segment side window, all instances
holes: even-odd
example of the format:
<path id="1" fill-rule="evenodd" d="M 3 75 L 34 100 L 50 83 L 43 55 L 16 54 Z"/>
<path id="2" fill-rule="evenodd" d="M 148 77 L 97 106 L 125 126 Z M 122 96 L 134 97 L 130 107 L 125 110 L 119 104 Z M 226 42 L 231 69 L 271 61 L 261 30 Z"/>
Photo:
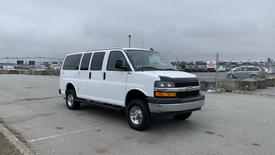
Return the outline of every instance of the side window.
<path id="1" fill-rule="evenodd" d="M 77 70 L 79 69 L 79 65 L 82 54 L 74 54 L 76 55 L 71 55 L 67 56 L 64 62 L 63 66 L 63 70 Z"/>
<path id="2" fill-rule="evenodd" d="M 249 66 L 248 71 L 259 71 L 259 68 L 254 67 L 250 67 Z"/>
<path id="3" fill-rule="evenodd" d="M 80 70 L 88 70 L 90 60 L 91 56 L 92 53 L 85 53 L 82 59 Z"/>
<path id="4" fill-rule="evenodd" d="M 235 71 L 241 71 L 241 68 L 236 68 Z"/>
<path id="5" fill-rule="evenodd" d="M 248 68 L 244 67 L 243 66 L 242 71 L 247 71 L 247 69 Z"/>
<path id="6" fill-rule="evenodd" d="M 91 65 L 90 70 L 101 70 L 102 68 L 103 61 L 105 54 L 105 52 L 95 52 L 93 55 Z"/>
<path id="7" fill-rule="evenodd" d="M 115 67 L 117 61 L 120 60 L 122 63 L 122 67 L 126 68 L 130 68 L 127 66 L 129 66 L 122 52 L 120 51 L 112 51 L 109 56 L 107 66 L 107 70 L 112 71 L 120 71 L 124 69 L 119 69 Z"/>

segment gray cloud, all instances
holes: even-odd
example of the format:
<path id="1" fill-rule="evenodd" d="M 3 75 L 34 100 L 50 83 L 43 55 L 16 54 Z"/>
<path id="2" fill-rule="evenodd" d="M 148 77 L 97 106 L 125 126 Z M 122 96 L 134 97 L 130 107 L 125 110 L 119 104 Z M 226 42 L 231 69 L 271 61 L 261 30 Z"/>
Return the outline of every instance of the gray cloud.
<path id="1" fill-rule="evenodd" d="M 109 0 L 93 1 L 86 0 L 80 1 L 67 0 L 53 1 L 30 0 L 22 1 L 11 0 L 9 1 L 0 1 L 0 57 L 11 56 L 38 56 L 61 57 L 66 53 L 91 49 L 124 46 L 128 45 L 128 34 L 132 34 L 133 38 L 132 43 L 133 47 L 141 47 L 143 40 L 145 49 L 152 47 L 161 52 L 171 60 L 178 58 L 181 60 L 194 59 L 211 59 L 215 57 L 215 53 L 219 51 L 223 59 L 246 59 L 250 58 L 255 59 L 265 59 L 269 57 L 275 58 L 274 44 L 275 34 L 275 12 L 273 8 L 275 6 L 275 2 L 271 0 L 264 0 L 260 1 L 252 0 L 233 0 L 229 1 L 213 0 L 172 0 L 174 1 L 160 0 L 156 1 L 150 0 L 121 0 L 113 1 Z"/>

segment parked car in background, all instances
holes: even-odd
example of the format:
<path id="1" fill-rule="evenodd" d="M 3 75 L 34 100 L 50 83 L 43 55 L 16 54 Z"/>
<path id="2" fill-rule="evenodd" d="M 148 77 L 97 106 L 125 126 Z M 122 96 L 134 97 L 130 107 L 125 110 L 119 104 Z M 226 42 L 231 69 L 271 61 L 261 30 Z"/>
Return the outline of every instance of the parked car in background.
<path id="1" fill-rule="evenodd" d="M 15 69 L 14 66 L 9 65 L 6 65 L 2 66 L 2 69 L 5 70 L 14 70 Z"/>
<path id="2" fill-rule="evenodd" d="M 267 69 L 267 73 L 270 74 L 275 74 L 275 67 L 270 67 Z"/>
<path id="3" fill-rule="evenodd" d="M 189 72 L 195 72 L 196 71 L 195 64 L 192 62 L 188 62 L 190 63 L 186 63 L 186 65 L 184 71 Z"/>
<path id="4" fill-rule="evenodd" d="M 56 71 L 59 71 L 60 69 L 60 65 L 56 64 L 53 64 L 49 67 L 52 69 Z"/>
<path id="5" fill-rule="evenodd" d="M 225 66 L 219 66 L 218 68 L 218 72 L 225 72 L 226 70 Z"/>
<path id="6" fill-rule="evenodd" d="M 250 66 L 240 66 L 242 67 L 237 67 L 228 72 L 227 73 L 227 77 L 230 78 L 256 78 L 265 74 L 266 73 L 259 68 L 260 67 Z"/>

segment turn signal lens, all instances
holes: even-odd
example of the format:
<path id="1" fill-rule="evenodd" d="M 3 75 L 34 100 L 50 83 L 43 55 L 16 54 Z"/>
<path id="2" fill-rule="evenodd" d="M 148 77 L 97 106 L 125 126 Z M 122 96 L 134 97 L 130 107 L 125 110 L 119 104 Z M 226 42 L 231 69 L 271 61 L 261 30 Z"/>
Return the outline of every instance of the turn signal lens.
<path id="1" fill-rule="evenodd" d="M 174 92 L 163 92 L 155 91 L 155 96 L 158 97 L 176 97 L 176 93 Z"/>

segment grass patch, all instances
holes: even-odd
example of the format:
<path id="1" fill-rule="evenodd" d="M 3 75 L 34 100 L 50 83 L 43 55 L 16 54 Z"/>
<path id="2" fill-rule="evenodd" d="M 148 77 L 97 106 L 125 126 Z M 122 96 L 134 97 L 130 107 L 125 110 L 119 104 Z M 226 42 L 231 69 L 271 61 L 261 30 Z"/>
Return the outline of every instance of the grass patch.
<path id="1" fill-rule="evenodd" d="M 0 133 L 0 155 L 21 155 L 19 151 L 15 148 L 15 146 L 9 143 L 9 139 L 8 141 L 2 133 Z"/>

